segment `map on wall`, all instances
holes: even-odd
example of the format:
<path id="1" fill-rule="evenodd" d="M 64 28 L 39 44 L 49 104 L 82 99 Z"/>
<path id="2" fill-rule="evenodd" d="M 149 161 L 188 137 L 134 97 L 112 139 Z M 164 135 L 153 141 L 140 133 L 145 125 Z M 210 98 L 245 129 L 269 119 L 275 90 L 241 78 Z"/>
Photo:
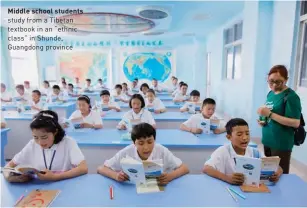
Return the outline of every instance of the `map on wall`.
<path id="1" fill-rule="evenodd" d="M 67 52 L 59 53 L 58 61 L 59 61 L 60 76 L 65 77 L 68 83 L 75 83 L 75 77 L 79 77 L 80 83 L 84 83 L 87 78 L 91 79 L 94 85 L 100 77 L 106 84 L 107 80 L 108 71 L 110 66 L 109 55 L 109 51 L 76 51 L 74 52 Z"/>
<path id="2" fill-rule="evenodd" d="M 127 52 L 123 52 L 124 60 L 122 65 L 123 73 L 126 79 L 132 82 L 135 78 L 149 80 L 156 79 L 161 82 L 166 81 L 171 75 L 173 70 L 172 65 L 172 52 L 140 52 L 132 53 L 128 55 Z"/>

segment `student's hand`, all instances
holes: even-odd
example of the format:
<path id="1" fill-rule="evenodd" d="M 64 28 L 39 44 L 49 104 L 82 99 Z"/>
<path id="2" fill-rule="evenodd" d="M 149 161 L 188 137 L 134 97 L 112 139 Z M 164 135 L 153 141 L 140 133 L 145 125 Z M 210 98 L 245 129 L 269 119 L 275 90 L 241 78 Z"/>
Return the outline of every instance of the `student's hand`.
<path id="1" fill-rule="evenodd" d="M 170 174 L 166 173 L 162 173 L 162 175 L 157 178 L 159 186 L 160 185 L 166 185 L 172 180 Z"/>
<path id="2" fill-rule="evenodd" d="M 154 110 L 154 113 L 159 114 L 161 113 L 160 110 Z"/>
<path id="3" fill-rule="evenodd" d="M 116 127 L 120 130 L 126 130 L 126 126 L 124 125 L 119 125 Z"/>
<path id="4" fill-rule="evenodd" d="M 266 122 L 264 121 L 257 120 L 258 124 L 262 127 L 266 125 Z"/>
<path id="5" fill-rule="evenodd" d="M 38 173 L 36 173 L 39 179 L 45 181 L 53 181 L 57 180 L 58 176 L 57 178 L 58 175 L 53 173 L 53 172 L 47 169 L 46 168 L 43 172 L 45 173 L 36 172 Z"/>
<path id="6" fill-rule="evenodd" d="M 196 134 L 201 134 L 203 130 L 198 128 L 191 128 L 191 131 L 189 132 Z"/>
<path id="7" fill-rule="evenodd" d="M 116 178 L 117 181 L 122 182 L 129 180 L 129 176 L 125 173 L 122 171 L 121 171 L 117 173 Z"/>
<path id="8" fill-rule="evenodd" d="M 228 176 L 228 178 L 227 182 L 234 185 L 242 185 L 244 182 L 244 175 L 241 173 L 233 173 L 232 175 Z"/>
<path id="9" fill-rule="evenodd" d="M 282 175 L 277 172 L 276 172 L 269 178 L 269 182 L 270 181 L 275 183 L 278 182 L 278 181 L 280 177 Z"/>
<path id="10" fill-rule="evenodd" d="M 9 175 L 8 173 L 6 177 L 5 175 L 5 177 L 8 182 L 17 183 L 22 183 L 30 181 L 32 178 L 28 175 L 23 175 L 25 174 L 19 175 L 14 175 L 14 173 L 9 173 Z"/>
<path id="11" fill-rule="evenodd" d="M 68 124 L 67 123 L 63 123 L 62 126 L 64 128 L 68 128 Z"/>

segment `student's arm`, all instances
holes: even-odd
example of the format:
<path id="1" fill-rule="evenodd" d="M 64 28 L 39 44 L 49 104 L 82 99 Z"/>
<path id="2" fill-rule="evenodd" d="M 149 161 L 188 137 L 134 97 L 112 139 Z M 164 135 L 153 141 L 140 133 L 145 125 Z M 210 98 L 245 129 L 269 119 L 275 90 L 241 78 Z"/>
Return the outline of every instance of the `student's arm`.
<path id="1" fill-rule="evenodd" d="M 221 127 L 221 128 L 214 129 L 213 132 L 215 134 L 220 134 L 226 132 L 226 128 L 225 127 Z"/>
<path id="2" fill-rule="evenodd" d="M 180 125 L 180 129 L 184 131 L 190 132 L 194 134 L 200 134 L 202 133 L 202 129 L 195 128 L 189 127 L 191 126 L 190 122 L 192 121 L 189 121 L 191 118 L 189 120 L 185 122 Z"/>
<path id="3" fill-rule="evenodd" d="M 31 177 L 27 175 L 22 175 L 8 172 L 4 171 L 6 172 L 3 172 L 4 177 L 8 182 L 17 183 L 22 183 L 30 181 L 32 179 Z M 17 165 L 11 160 L 5 167 L 15 168 Z"/>
<path id="4" fill-rule="evenodd" d="M 275 183 L 278 182 L 279 179 L 283 173 L 283 169 L 279 166 L 278 170 L 269 178 L 270 181 Z"/>
<path id="5" fill-rule="evenodd" d="M 1 98 L 1 101 L 4 102 L 11 102 L 12 100 L 11 96 L 9 99 L 5 99 Z"/>
<path id="6" fill-rule="evenodd" d="M 173 171 L 169 173 L 163 173 L 158 179 L 159 185 L 165 185 L 172 181 L 173 180 L 182 176 L 189 173 L 189 171 L 188 167 L 184 164 L 183 164 L 178 167 L 178 168 Z"/>
<path id="7" fill-rule="evenodd" d="M 237 185 L 242 185 L 244 182 L 244 175 L 241 173 L 233 173 L 232 175 L 228 175 L 224 174 L 219 171 L 208 165 L 205 165 L 203 171 L 206 174 L 210 176 L 221 180 L 226 182 L 230 184 Z"/>
<path id="8" fill-rule="evenodd" d="M 42 111 L 43 110 L 39 108 L 34 106 L 31 106 L 31 108 L 38 111 Z"/>

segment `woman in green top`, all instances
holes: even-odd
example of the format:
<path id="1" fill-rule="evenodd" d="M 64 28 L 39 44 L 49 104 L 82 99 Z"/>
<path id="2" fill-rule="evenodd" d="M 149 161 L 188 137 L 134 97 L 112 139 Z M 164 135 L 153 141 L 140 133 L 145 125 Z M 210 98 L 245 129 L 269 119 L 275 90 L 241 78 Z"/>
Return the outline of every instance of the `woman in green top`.
<path id="1" fill-rule="evenodd" d="M 264 151 L 266 156 L 278 156 L 281 158 L 280 163 L 284 173 L 289 173 L 290 160 L 294 142 L 294 128 L 298 128 L 300 123 L 301 105 L 299 96 L 291 89 L 286 86 L 288 78 L 288 72 L 285 66 L 281 65 L 275 65 L 270 71 L 268 75 L 268 83 L 271 90 L 267 95 L 266 104 L 258 109 L 258 113 L 260 116 L 260 120 L 258 120 L 259 125 L 262 126 L 262 142 L 264 146 Z"/>

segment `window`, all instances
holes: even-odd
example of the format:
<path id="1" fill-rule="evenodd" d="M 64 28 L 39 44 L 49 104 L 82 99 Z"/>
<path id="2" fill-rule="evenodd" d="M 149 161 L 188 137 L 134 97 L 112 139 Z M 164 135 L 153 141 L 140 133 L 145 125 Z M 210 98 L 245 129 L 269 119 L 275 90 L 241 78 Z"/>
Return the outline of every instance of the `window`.
<path id="1" fill-rule="evenodd" d="M 12 69 L 12 76 L 14 80 L 15 85 L 19 84 L 23 84 L 25 80 L 30 81 L 31 88 L 32 87 L 38 87 L 39 85 L 38 72 L 37 61 L 36 50 L 30 50 L 26 51 L 18 50 L 10 50 L 11 63 Z M 23 46 L 36 45 L 35 41 L 30 41 L 26 39 L 22 42 L 18 41 L 9 41 L 9 44 L 16 46 L 25 45 Z M 8 33 L 9 36 L 13 35 L 13 33 Z"/>
<path id="2" fill-rule="evenodd" d="M 241 61 L 242 41 L 242 36 L 243 22 L 240 22 L 225 30 L 224 34 L 225 46 L 224 44 L 225 58 L 225 65 L 226 79 L 240 79 L 241 77 Z"/>
<path id="3" fill-rule="evenodd" d="M 307 2 L 303 1 L 302 3 L 301 1 L 301 9 L 300 28 L 300 35 L 298 49 L 297 62 L 297 66 L 296 70 L 298 74 L 297 75 L 297 83 L 299 87 L 302 87 L 307 88 L 307 14 Z"/>

